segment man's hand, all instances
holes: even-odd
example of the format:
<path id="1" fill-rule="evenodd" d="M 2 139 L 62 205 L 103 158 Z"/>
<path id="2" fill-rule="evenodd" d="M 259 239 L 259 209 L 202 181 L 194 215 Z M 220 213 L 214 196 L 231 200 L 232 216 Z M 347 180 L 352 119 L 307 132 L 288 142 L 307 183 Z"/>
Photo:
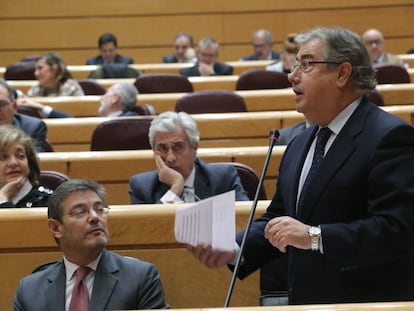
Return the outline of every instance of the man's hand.
<path id="1" fill-rule="evenodd" d="M 226 265 L 231 262 L 235 259 L 236 251 L 212 251 L 211 245 L 207 246 L 200 245 L 198 246 L 192 246 L 188 245 L 187 250 L 192 253 L 194 257 L 198 259 L 198 260 L 209 268 L 219 268 Z"/>
<path id="2" fill-rule="evenodd" d="M 159 154 L 155 154 L 154 157 L 159 176 L 159 180 L 164 183 L 170 186 L 170 191 L 174 192 L 176 195 L 180 197 L 183 191 L 184 185 L 184 179 L 182 175 L 180 173 L 166 165 Z"/>
<path id="3" fill-rule="evenodd" d="M 213 65 L 211 65 L 203 63 L 199 63 L 199 71 L 201 76 L 210 76 L 215 74 L 214 70 Z"/>
<path id="4" fill-rule="evenodd" d="M 276 217 L 269 221 L 264 230 L 265 234 L 265 238 L 274 246 L 278 248 L 281 252 L 285 253 L 288 245 L 295 247 L 299 249 L 311 249 L 311 241 L 308 232 L 309 225 L 304 224 L 293 218 L 288 216 L 284 216 L 282 217 Z"/>

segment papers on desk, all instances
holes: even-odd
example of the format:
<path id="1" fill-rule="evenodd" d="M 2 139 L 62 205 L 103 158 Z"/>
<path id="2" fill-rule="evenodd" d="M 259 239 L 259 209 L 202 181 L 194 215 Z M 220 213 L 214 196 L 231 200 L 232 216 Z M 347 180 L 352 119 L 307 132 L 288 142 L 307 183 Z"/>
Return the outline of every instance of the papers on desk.
<path id="1" fill-rule="evenodd" d="M 179 242 L 194 246 L 201 245 L 211 245 L 214 250 L 233 250 L 236 244 L 235 239 L 235 191 L 234 190 L 205 199 L 177 209 L 175 216 L 175 239 Z"/>

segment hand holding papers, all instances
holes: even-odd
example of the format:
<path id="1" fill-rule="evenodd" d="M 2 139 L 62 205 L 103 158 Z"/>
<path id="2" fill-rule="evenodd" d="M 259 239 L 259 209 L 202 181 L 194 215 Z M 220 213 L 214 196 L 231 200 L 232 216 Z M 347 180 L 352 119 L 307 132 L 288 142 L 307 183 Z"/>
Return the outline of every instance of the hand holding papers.
<path id="1" fill-rule="evenodd" d="M 234 250 L 236 245 L 235 240 L 235 191 L 233 190 L 228 192 L 199 201 L 193 204 L 181 207 L 176 210 L 175 221 L 175 236 L 177 241 L 183 243 L 193 246 L 204 245 L 211 245 L 213 250 Z"/>

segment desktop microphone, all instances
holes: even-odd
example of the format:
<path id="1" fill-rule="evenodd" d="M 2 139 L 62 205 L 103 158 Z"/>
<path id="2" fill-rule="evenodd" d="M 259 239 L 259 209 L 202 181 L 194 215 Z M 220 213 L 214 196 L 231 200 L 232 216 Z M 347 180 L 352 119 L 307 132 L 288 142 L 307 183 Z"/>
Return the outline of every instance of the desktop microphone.
<path id="1" fill-rule="evenodd" d="M 269 147 L 261 174 L 256 191 L 252 206 L 246 226 L 242 241 L 240 246 L 240 250 L 236 259 L 236 263 L 233 272 L 229 288 L 227 294 L 224 306 L 225 308 L 229 306 L 230 301 L 239 268 L 244 251 L 248 233 L 250 229 L 256 209 L 261 187 L 262 187 L 264 178 L 265 176 L 272 152 L 274 146 L 278 139 L 279 135 L 279 131 L 273 128 L 270 133 L 269 140 Z"/>

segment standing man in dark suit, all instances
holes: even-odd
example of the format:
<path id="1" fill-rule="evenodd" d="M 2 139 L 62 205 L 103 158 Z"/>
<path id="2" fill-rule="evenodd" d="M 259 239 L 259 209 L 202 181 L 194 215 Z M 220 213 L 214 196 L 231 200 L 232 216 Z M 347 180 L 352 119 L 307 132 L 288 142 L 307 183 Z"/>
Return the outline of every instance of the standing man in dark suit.
<path id="1" fill-rule="evenodd" d="M 197 157 L 197 152 L 200 136 L 197 125 L 192 117 L 184 112 L 164 112 L 152 121 L 149 131 L 149 140 L 154 154 L 157 171 L 146 172 L 132 176 L 130 180 L 130 188 L 129 192 L 132 204 L 139 204 L 170 203 L 186 201 L 195 201 L 206 198 L 235 189 L 237 201 L 249 201 L 248 196 L 242 185 L 236 169 L 231 165 L 209 165 Z"/>
<path id="2" fill-rule="evenodd" d="M 239 277 L 245 277 L 271 259 L 283 255 L 288 255 L 288 282 L 289 300 L 290 304 L 337 303 L 414 300 L 414 210 L 411 205 L 414 200 L 414 128 L 402 120 L 384 111 L 368 100 L 366 96 L 376 85 L 375 74 L 367 52 L 359 36 L 350 30 L 339 28 L 315 28 L 296 37 L 301 46 L 297 55 L 297 63 L 289 76 L 296 98 L 296 109 L 315 123 L 293 140 L 288 146 L 281 161 L 276 193 L 265 214 L 254 222 L 248 235 Z M 231 252 L 211 251 L 211 247 L 198 246 L 190 249 L 196 258 L 210 267 L 219 267 L 232 262 L 237 251 Z M 240 232 L 237 237 L 239 243 L 242 236 Z M 320 165 L 316 167 L 312 159 Z"/>
<path id="3" fill-rule="evenodd" d="M 33 117 L 26 115 L 17 113 L 17 109 L 16 92 L 9 86 L 5 80 L 0 79 L 0 125 L 11 124 L 15 127 L 21 130 L 31 137 L 35 140 L 35 147 L 36 151 L 41 152 L 45 151 L 47 144 L 46 140 L 47 130 L 46 124 L 39 118 Z"/>
<path id="4" fill-rule="evenodd" d="M 108 240 L 107 215 L 109 210 L 105 203 L 105 190 L 93 180 L 71 179 L 58 187 L 49 200 L 48 209 L 48 226 L 63 253 L 63 259 L 42 267 L 20 281 L 18 285 L 14 300 L 14 311 L 49 310 L 57 310 L 80 311 L 71 307 L 71 301 L 76 291 L 72 291 L 79 268 L 89 270 L 84 280 L 89 300 L 89 310 L 99 311 L 108 310 L 147 309 L 160 309 L 169 307 L 165 300 L 159 273 L 155 265 L 130 257 L 125 257 L 109 251 L 105 250 Z"/>
<path id="5" fill-rule="evenodd" d="M 263 60 L 280 60 L 280 53 L 272 50 L 273 48 L 273 40 L 271 32 L 265 29 L 260 29 L 255 31 L 252 35 L 252 44 L 254 53 L 250 55 L 242 57 L 240 60 L 242 61 Z"/>
<path id="6" fill-rule="evenodd" d="M 191 76 L 203 76 L 226 75 L 233 75 L 233 67 L 217 61 L 219 54 L 219 43 L 215 39 L 208 37 L 201 39 L 198 44 L 197 54 L 198 62 L 192 67 L 184 68 L 180 70 L 180 74 L 188 77 Z"/>
<path id="7" fill-rule="evenodd" d="M 117 50 L 118 46 L 117 43 L 117 39 L 115 35 L 111 33 L 105 33 L 100 36 L 98 40 L 98 44 L 100 55 L 96 56 L 97 57 L 88 58 L 85 65 L 93 65 L 114 64 L 112 63 L 119 64 L 131 64 L 134 62 L 132 58 L 117 54 Z"/>

